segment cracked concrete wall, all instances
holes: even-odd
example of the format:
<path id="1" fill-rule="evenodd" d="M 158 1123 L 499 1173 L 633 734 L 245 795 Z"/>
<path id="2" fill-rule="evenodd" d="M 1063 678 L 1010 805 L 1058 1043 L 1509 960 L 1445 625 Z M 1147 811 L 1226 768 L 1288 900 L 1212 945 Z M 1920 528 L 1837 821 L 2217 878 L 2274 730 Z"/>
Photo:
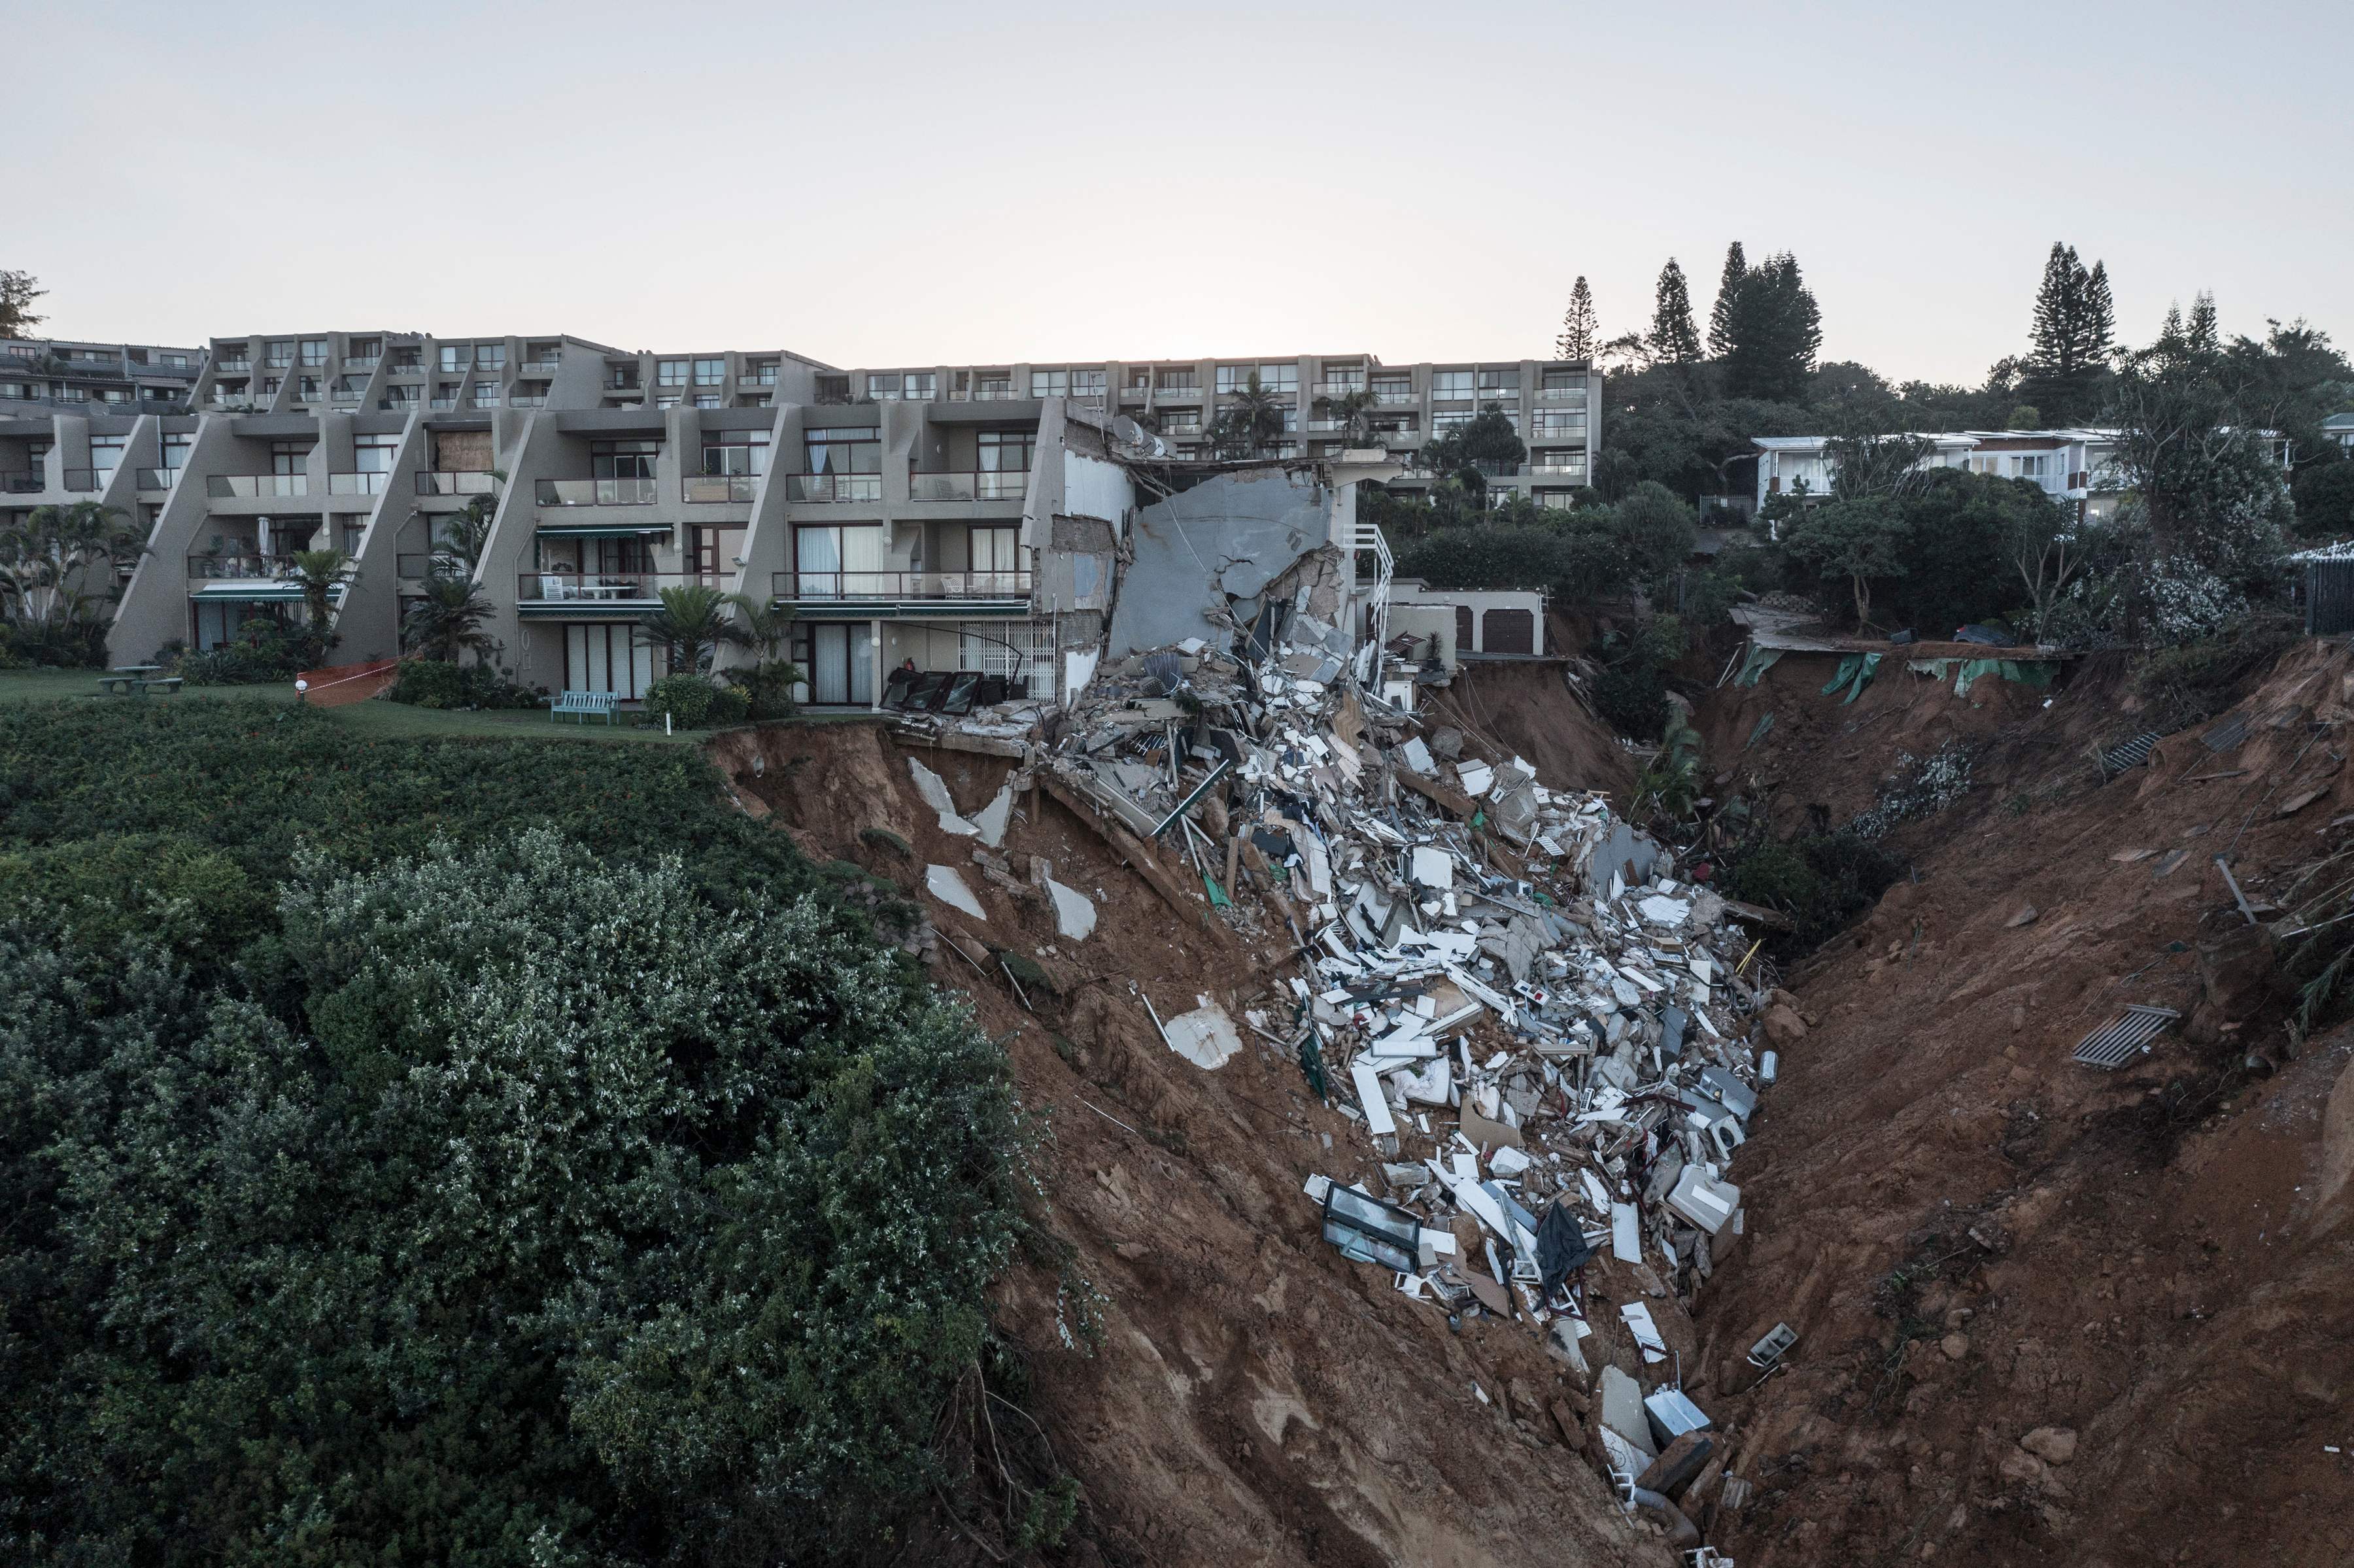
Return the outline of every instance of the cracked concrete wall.
<path id="1" fill-rule="evenodd" d="M 1286 576 L 1307 556 L 1329 545 L 1334 526 L 1335 490 L 1308 471 L 1273 470 L 1222 474 L 1137 511 L 1129 540 L 1134 555 L 1120 576 L 1107 653 L 1112 658 L 1197 637 L 1222 650 L 1232 644 L 1232 618 L 1254 615 L 1269 588 L 1300 581 Z M 1333 591 L 1329 573 L 1307 573 L 1334 603 L 1313 609 L 1325 620 L 1348 591 L 1344 584 Z"/>

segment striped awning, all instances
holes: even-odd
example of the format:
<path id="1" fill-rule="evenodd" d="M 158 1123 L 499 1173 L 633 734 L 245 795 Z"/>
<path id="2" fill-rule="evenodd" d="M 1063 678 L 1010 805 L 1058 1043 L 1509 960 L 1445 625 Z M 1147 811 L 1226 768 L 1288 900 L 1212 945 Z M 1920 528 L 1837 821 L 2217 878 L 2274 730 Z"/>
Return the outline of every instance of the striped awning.
<path id="1" fill-rule="evenodd" d="M 636 537 L 671 533 L 671 525 L 667 524 L 630 524 L 607 522 L 592 524 L 543 524 L 535 531 L 539 537 L 587 538 L 604 537 Z"/>

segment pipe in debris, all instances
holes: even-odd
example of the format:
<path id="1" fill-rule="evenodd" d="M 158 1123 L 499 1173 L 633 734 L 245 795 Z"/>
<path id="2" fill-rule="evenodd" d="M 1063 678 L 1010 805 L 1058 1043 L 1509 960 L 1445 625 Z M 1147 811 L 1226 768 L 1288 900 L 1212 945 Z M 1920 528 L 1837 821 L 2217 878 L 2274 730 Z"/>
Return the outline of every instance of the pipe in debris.
<path id="1" fill-rule="evenodd" d="M 1628 1493 L 1630 1509 L 1638 1509 L 1650 1513 L 1670 1531 L 1670 1545 L 1680 1551 L 1697 1546 L 1701 1541 L 1699 1531 L 1675 1504 L 1661 1494 L 1638 1487 L 1629 1487 Z"/>

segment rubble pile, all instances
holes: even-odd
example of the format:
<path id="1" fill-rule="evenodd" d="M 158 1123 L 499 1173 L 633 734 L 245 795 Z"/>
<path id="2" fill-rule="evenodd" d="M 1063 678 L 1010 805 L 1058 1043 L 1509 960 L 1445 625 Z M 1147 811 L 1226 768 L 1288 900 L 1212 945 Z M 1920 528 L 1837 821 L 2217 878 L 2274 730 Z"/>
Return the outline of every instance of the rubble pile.
<path id="1" fill-rule="evenodd" d="M 1215 916 L 1290 945 L 1298 969 L 1244 1014 L 1252 1033 L 1298 1061 L 1314 1091 L 1362 1124 L 1380 1160 L 1379 1182 L 1309 1181 L 1329 1238 L 1348 1256 L 1392 1269 L 1400 1295 L 1458 1323 L 1477 1313 L 1526 1325 L 1587 1392 L 1588 1436 L 1628 1508 L 1647 1510 L 1684 1547 L 1699 1540 L 1675 1499 L 1738 1497 L 1707 1414 L 1685 1395 L 1670 1341 L 1692 1342 L 1682 1312 L 1745 1224 L 1730 1167 L 1775 1059 L 1750 1044 L 1767 996 L 1724 899 L 1676 876 L 1670 855 L 1614 815 L 1602 796 L 1548 789 L 1522 759 L 1469 756 L 1464 737 L 1365 693 L 1345 632 L 1294 612 L 1278 633 L 1240 635 L 1231 654 L 1197 639 L 1114 662 L 1035 732 L 1012 789 L 1041 780 L 1168 885 L 1161 853 L 1182 853 Z M 1173 1051 L 1213 1069 L 1232 1053 L 1200 1049 L 1205 1037 L 1239 1035 L 1206 997 L 1199 1011 L 1152 1022 Z"/>

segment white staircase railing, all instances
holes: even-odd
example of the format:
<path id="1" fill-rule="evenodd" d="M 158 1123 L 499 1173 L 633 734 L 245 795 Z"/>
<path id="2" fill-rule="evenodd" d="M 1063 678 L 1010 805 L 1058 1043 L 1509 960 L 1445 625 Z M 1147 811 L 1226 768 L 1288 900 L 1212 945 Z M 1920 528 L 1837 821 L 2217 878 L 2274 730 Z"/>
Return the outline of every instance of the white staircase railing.
<path id="1" fill-rule="evenodd" d="M 1352 552 L 1372 552 L 1375 567 L 1374 578 L 1366 595 L 1368 638 L 1367 650 L 1360 653 L 1358 674 L 1360 685 L 1371 689 L 1377 682 L 1381 668 L 1382 651 L 1387 641 L 1387 614 L 1394 559 L 1379 527 L 1360 522 L 1354 527 Z"/>

